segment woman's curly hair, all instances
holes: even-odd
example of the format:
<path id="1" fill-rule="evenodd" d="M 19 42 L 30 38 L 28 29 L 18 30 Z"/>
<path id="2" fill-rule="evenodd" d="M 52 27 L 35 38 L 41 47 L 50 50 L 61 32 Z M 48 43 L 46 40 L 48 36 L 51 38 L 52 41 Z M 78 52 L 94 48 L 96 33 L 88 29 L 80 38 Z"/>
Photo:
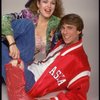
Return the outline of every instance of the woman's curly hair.
<path id="1" fill-rule="evenodd" d="M 53 14 L 54 15 L 60 18 L 64 15 L 64 11 L 63 7 L 62 0 L 56 0 L 56 3 L 55 10 Z M 30 9 L 33 13 L 37 13 L 38 9 L 37 4 L 37 2 L 40 2 L 40 0 L 29 0 L 25 5 L 25 7 Z"/>

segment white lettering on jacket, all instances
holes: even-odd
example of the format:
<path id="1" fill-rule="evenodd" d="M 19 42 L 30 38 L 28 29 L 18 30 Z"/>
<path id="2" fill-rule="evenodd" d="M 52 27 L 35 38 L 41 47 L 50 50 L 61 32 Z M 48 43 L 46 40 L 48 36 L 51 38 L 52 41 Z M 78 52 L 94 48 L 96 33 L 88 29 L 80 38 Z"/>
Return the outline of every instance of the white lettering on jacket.
<path id="1" fill-rule="evenodd" d="M 57 81 L 58 86 L 59 86 L 65 82 L 66 80 L 66 78 L 64 74 L 59 70 L 58 70 L 56 66 L 50 71 L 49 70 L 49 74 Z"/>

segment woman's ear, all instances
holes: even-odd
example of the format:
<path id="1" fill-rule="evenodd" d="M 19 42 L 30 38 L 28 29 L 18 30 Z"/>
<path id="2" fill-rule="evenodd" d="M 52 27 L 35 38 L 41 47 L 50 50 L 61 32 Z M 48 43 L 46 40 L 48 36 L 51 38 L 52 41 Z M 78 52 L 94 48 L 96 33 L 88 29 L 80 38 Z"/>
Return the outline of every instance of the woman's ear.
<path id="1" fill-rule="evenodd" d="M 37 0 L 37 6 L 39 9 L 40 4 L 41 3 Z"/>

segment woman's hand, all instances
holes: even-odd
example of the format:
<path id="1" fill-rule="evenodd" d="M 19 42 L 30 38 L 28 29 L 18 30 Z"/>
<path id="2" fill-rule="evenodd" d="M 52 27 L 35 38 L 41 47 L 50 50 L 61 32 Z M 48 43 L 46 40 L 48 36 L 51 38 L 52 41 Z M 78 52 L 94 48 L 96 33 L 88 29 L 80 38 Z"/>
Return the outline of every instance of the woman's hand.
<path id="1" fill-rule="evenodd" d="M 9 46 L 9 57 L 10 55 L 13 59 L 17 59 L 20 58 L 20 54 L 19 50 L 16 45 L 17 44 L 12 44 L 14 45 Z"/>
<path id="2" fill-rule="evenodd" d="M 17 59 L 20 58 L 20 54 L 19 50 L 16 45 L 15 42 L 14 37 L 11 35 L 7 35 L 6 37 L 8 41 L 9 45 L 9 57 L 10 55 L 13 59 Z"/>
<path id="3" fill-rule="evenodd" d="M 24 64 L 22 60 L 21 59 L 19 63 L 19 59 L 14 59 L 9 62 L 10 63 L 11 63 L 13 67 L 17 67 L 22 69 L 23 71 L 24 67 Z"/>

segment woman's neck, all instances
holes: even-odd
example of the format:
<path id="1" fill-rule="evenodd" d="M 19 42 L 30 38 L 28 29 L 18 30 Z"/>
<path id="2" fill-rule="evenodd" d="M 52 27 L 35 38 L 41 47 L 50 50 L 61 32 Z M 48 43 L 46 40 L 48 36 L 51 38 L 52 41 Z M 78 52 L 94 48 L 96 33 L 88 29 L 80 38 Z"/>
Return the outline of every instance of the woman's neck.
<path id="1" fill-rule="evenodd" d="M 49 19 L 50 18 L 46 18 L 41 15 L 39 15 L 38 24 L 44 25 L 48 23 Z"/>

